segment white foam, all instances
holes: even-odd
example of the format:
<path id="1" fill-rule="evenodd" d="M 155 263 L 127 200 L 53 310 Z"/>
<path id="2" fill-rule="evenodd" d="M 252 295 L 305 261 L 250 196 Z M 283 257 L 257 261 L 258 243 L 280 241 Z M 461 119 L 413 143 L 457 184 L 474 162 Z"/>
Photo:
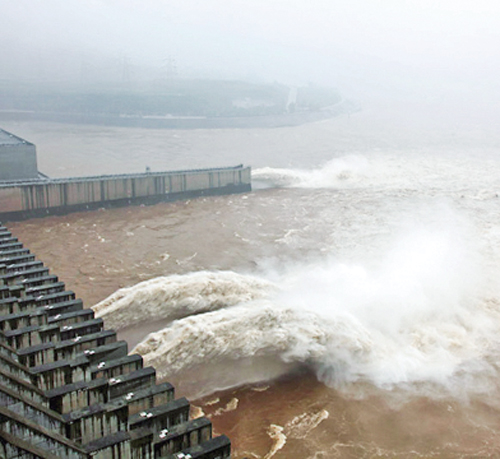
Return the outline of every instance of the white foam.
<path id="1" fill-rule="evenodd" d="M 280 450 L 285 446 L 287 439 L 286 435 L 283 432 L 284 428 L 281 426 L 275 424 L 271 424 L 268 429 L 268 434 L 273 442 L 273 444 L 269 452 L 265 455 L 263 459 L 270 459 Z"/>
<path id="2" fill-rule="evenodd" d="M 159 319 L 168 320 L 173 320 L 187 316 L 230 306 L 262 297 L 273 287 L 269 282 L 252 276 L 245 276 L 232 272 L 210 272 L 202 271 L 182 276 L 178 275 L 156 278 L 142 282 L 134 286 L 121 289 L 93 307 L 97 317 L 101 317 L 106 321 L 106 325 L 117 330 L 144 322 L 153 322 Z"/>
<path id="3" fill-rule="evenodd" d="M 313 430 L 317 428 L 320 423 L 329 418 L 329 412 L 324 409 L 317 412 L 310 413 L 306 412 L 295 417 L 285 425 L 284 431 L 288 437 L 299 439 L 306 439 Z"/>
<path id="4" fill-rule="evenodd" d="M 436 384 L 452 391 L 487 391 L 496 372 L 490 361 L 497 351 L 500 332 L 500 317 L 497 307 L 488 301 L 480 257 L 467 224 L 450 209 L 439 207 L 433 211 L 433 217 L 424 222 L 408 221 L 384 256 L 374 261 L 340 261 L 330 256 L 314 263 L 293 266 L 280 273 L 267 273 L 279 289 L 270 288 L 268 283 L 241 275 L 241 292 L 230 302 L 211 299 L 210 304 L 224 304 L 224 308 L 200 314 L 185 317 L 172 323 L 165 329 L 150 335 L 133 350 L 144 356 L 146 363 L 154 365 L 163 377 L 206 365 L 237 374 L 232 384 L 247 382 L 249 375 L 239 369 L 250 361 L 271 360 L 284 372 L 297 365 L 306 365 L 315 369 L 319 378 L 338 389 L 352 382 L 365 381 L 380 386 Z M 216 294 L 226 296 L 225 288 L 234 284 L 222 281 L 235 273 L 212 273 L 216 285 L 222 285 Z M 198 289 L 194 275 L 182 277 L 184 288 L 178 294 Z M 265 299 L 249 301 L 265 285 Z M 265 379 L 267 373 L 261 371 L 260 378 Z"/>
<path id="5" fill-rule="evenodd" d="M 252 179 L 277 187 L 308 188 L 335 188 L 352 186 L 359 182 L 370 172 L 368 160 L 364 156 L 356 155 L 349 155 L 342 157 L 332 159 L 320 168 L 311 170 L 301 169 L 274 168 L 268 167 L 257 169 L 252 172 Z"/>

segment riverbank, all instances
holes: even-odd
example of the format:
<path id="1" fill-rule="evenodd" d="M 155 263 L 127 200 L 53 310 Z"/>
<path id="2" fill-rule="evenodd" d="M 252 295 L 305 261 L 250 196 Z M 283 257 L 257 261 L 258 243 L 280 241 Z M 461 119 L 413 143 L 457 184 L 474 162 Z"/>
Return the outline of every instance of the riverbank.
<path id="1" fill-rule="evenodd" d="M 342 114 L 349 114 L 359 110 L 358 105 L 350 101 L 344 101 L 338 104 L 318 110 L 305 110 L 292 113 L 274 114 L 268 115 L 220 117 L 196 116 L 122 115 L 116 115 L 84 113 L 49 112 L 29 110 L 0 110 L 0 121 L 41 121 L 76 124 L 158 129 L 203 129 L 246 128 L 272 128 L 297 126 L 308 123 L 333 118 Z"/>
<path id="2" fill-rule="evenodd" d="M 96 84 L 84 86 L 58 85 L 49 82 L 24 84 L 17 82 L 0 82 L 0 121 L 42 121 L 109 126 L 166 129 L 194 129 L 249 128 L 293 126 L 329 118 L 356 110 L 355 103 L 343 101 L 337 90 L 310 85 L 299 87 L 277 84 L 259 84 L 239 81 L 174 79 L 162 82 L 145 82 L 135 85 L 112 85 Z"/>

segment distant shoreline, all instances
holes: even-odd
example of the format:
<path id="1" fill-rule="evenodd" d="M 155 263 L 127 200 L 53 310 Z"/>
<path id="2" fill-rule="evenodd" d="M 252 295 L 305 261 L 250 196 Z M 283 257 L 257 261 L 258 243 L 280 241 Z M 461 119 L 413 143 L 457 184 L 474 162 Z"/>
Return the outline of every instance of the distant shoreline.
<path id="1" fill-rule="evenodd" d="M 163 129 L 203 129 L 244 128 L 270 128 L 295 126 L 331 118 L 347 113 L 357 112 L 360 107 L 350 101 L 343 101 L 335 105 L 314 111 L 306 110 L 278 115 L 267 115 L 220 117 L 190 116 L 160 116 L 146 115 L 140 116 L 85 113 L 46 112 L 25 110 L 0 110 L 0 121 L 44 121 L 74 124 L 82 124 L 140 128 Z"/>

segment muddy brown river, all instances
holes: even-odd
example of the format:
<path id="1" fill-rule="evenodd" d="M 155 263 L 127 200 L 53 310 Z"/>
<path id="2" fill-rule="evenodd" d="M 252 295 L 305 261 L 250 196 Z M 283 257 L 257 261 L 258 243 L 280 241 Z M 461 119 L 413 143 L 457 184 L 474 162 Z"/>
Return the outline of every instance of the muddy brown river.
<path id="1" fill-rule="evenodd" d="M 40 170 L 53 177 L 141 171 L 147 166 L 160 170 L 248 164 L 252 166 L 254 189 L 251 193 L 73 214 L 7 224 L 13 233 L 101 317 L 164 378 L 192 400 L 195 413 L 211 417 L 215 430 L 232 438 L 233 458 L 445 458 L 500 457 L 500 206 L 498 174 L 500 167 L 500 137 L 489 118 L 472 115 L 420 117 L 425 111 L 378 110 L 368 108 L 360 113 L 293 128 L 177 131 L 130 129 L 49 123 L 5 122 L 2 127 L 37 144 Z"/>

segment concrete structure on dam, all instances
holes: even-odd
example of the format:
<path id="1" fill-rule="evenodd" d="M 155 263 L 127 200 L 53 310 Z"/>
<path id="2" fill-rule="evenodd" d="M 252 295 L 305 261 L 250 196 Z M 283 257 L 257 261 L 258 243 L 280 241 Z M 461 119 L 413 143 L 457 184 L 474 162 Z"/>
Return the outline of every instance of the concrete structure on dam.
<path id="1" fill-rule="evenodd" d="M 147 173 L 59 179 L 42 179 L 30 181 L 0 181 L 0 217 L 4 221 L 15 220 L 52 214 L 61 214 L 73 211 L 97 209 L 103 207 L 122 206 L 132 204 L 147 204 L 199 196 L 245 192 L 251 190 L 251 168 L 240 165 L 233 167 L 180 171 Z"/>
<path id="2" fill-rule="evenodd" d="M 117 340 L 115 331 L 105 329 L 102 319 L 95 318 L 92 310 L 84 308 L 82 302 L 28 250 L 5 227 L 0 225 L 0 459 L 24 458 L 116 459 L 225 459 L 230 457 L 231 441 L 225 436 L 212 437 L 212 424 L 206 417 L 191 419 L 188 399 L 174 397 L 174 388 L 167 382 L 157 383 L 155 369 L 151 367 L 144 368 L 141 356 L 128 354 L 127 342 Z"/>
<path id="3" fill-rule="evenodd" d="M 0 129 L 0 218 L 4 221 L 18 220 L 27 218 L 109 207 L 136 204 L 148 204 L 207 195 L 227 194 L 251 191 L 251 168 L 242 166 L 159 172 L 84 177 L 51 179 L 38 171 L 35 145 Z"/>
<path id="4" fill-rule="evenodd" d="M 0 180 L 15 180 L 36 179 L 38 175 L 36 151 L 35 145 L 8 132 L 0 129 Z"/>

